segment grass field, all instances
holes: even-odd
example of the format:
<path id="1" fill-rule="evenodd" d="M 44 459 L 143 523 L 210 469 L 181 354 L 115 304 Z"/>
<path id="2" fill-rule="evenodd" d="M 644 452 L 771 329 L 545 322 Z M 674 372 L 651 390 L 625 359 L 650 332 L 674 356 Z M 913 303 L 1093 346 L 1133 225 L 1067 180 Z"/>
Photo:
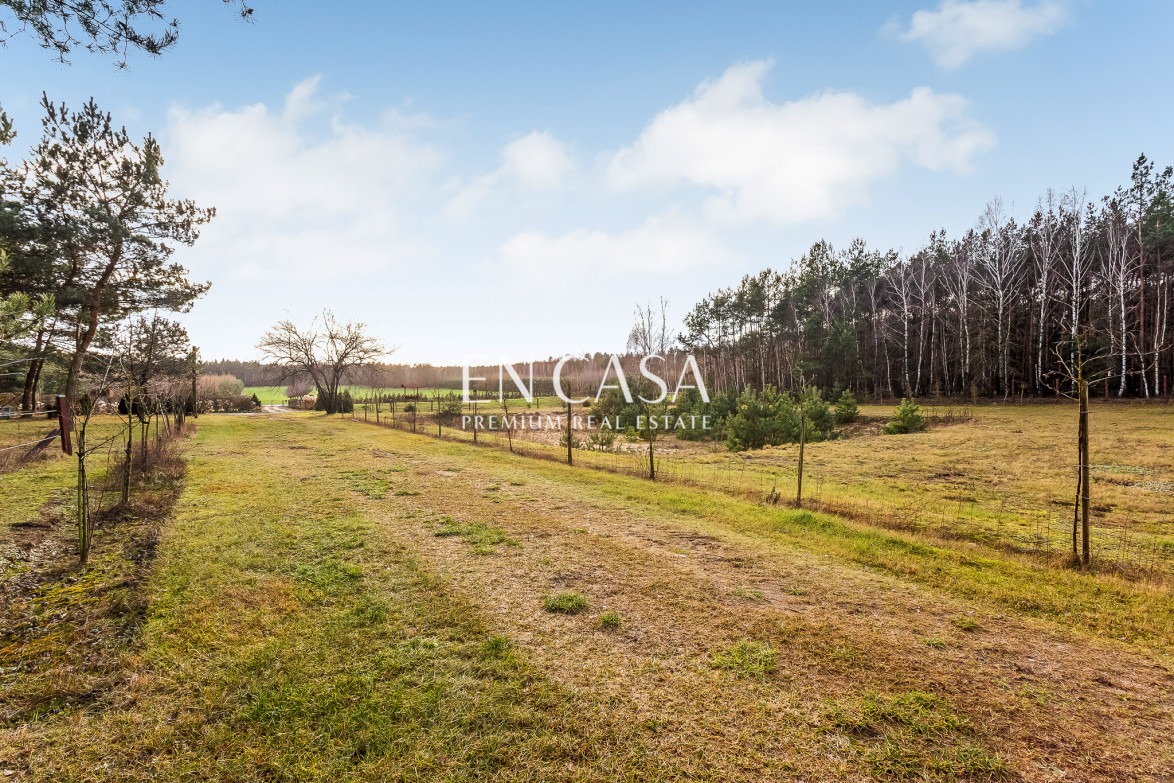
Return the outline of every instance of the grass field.
<path id="1" fill-rule="evenodd" d="M 876 525 L 966 540 L 1061 564 L 1071 551 L 1072 512 L 1075 495 L 1075 407 L 1061 404 L 960 406 L 922 406 L 931 424 L 928 432 L 899 436 L 880 434 L 894 407 L 862 405 L 860 421 L 841 429 L 838 439 L 806 445 L 805 505 Z M 1092 544 L 1099 566 L 1129 577 L 1174 577 L 1174 406 L 1093 402 L 1092 411 Z M 661 478 L 752 497 L 764 497 L 774 488 L 789 502 L 795 498 L 798 449 L 795 445 L 731 454 L 721 442 L 688 442 L 662 436 L 656 443 Z M 618 453 L 576 451 L 576 463 L 634 475 L 647 473 L 646 443 L 630 443 L 617 439 Z M 557 432 L 516 433 L 526 451 L 565 460 Z M 504 434 L 482 432 L 480 441 L 507 448 Z M 435 433 L 436 425 L 424 407 L 417 429 Z M 539 409 L 553 415 L 564 413 L 558 402 L 543 400 Z M 471 440 L 472 434 L 453 427 L 443 430 L 448 438 Z M 498 406 L 480 403 L 479 413 L 500 412 Z M 526 412 L 513 403 L 510 412 Z M 401 412 L 397 424 L 410 421 Z M 362 406 L 354 415 L 364 418 Z"/>
<path id="2" fill-rule="evenodd" d="M 285 386 L 256 386 L 254 387 L 245 387 L 242 393 L 248 395 L 256 394 L 263 405 L 284 405 L 288 399 Z M 349 391 L 355 399 L 362 399 L 374 394 L 375 390 L 371 387 L 359 385 L 347 385 L 342 387 L 342 390 Z M 421 396 L 426 398 L 441 395 L 459 394 L 459 390 L 430 388 L 420 388 L 418 391 Z M 402 388 L 378 390 L 384 393 L 395 394 L 403 393 Z M 417 390 L 413 387 L 408 393 L 415 394 Z"/>
<path id="3" fill-rule="evenodd" d="M 245 387 L 242 392 L 244 395 L 256 395 L 263 405 L 283 405 L 287 402 L 286 387 L 282 386 L 257 386 L 253 387 Z"/>
<path id="4" fill-rule="evenodd" d="M 64 629 L 53 608 L 68 600 L 109 607 L 86 622 L 119 624 L 128 555 L 117 528 L 97 531 L 109 546 L 87 572 L 64 571 L 28 601 L 30 626 L 6 632 L 0 650 L 0 765 L 14 780 L 1152 780 L 1167 780 L 1174 758 L 1168 736 L 1174 728 L 1174 597 L 1163 583 L 1077 573 L 966 539 L 876 525 L 856 516 L 772 507 L 726 488 L 662 483 L 367 426 L 347 418 L 298 413 L 275 416 L 203 416 L 188 447 L 189 473 L 143 584 L 141 625 L 55 665 Z M 934 458 L 957 472 L 1001 471 L 1005 490 L 1030 499 L 1052 491 L 1030 477 L 1054 466 L 1046 451 L 1048 411 L 1026 428 L 981 412 L 977 419 L 907 438 L 866 441 L 867 428 L 812 452 L 828 483 L 848 479 L 855 458 L 861 493 L 880 497 L 891 482 L 873 467 Z M 58 459 L 0 477 L 8 528 L 63 505 L 70 473 Z M 1131 410 L 1131 448 L 1093 461 L 1155 470 L 1104 475 L 1161 477 L 1165 421 Z M 901 480 L 930 499 L 957 489 L 922 488 L 930 465 L 915 464 Z M 755 454 L 746 470 L 786 472 L 786 452 Z M 1162 532 L 1161 508 L 1137 510 L 1154 536 Z M 987 427 L 986 452 L 957 433 Z M 1134 503 L 1129 485 L 1119 484 L 1118 509 Z M 700 461 L 726 457 L 701 449 L 680 458 Z M 1040 448 L 1019 455 L 1028 429 Z M 10 587 L 26 577 L 19 567 L 5 577 Z"/>
<path id="5" fill-rule="evenodd" d="M 927 432 L 894 437 L 878 434 L 893 409 L 862 406 L 863 419 L 838 440 L 808 445 L 806 454 L 807 496 L 817 506 L 869 521 L 917 529 L 928 529 L 978 542 L 1035 552 L 1057 562 L 1071 551 L 1072 510 L 1075 497 L 1075 409 L 1068 405 L 992 405 L 948 410 L 927 407 L 928 414 L 942 419 Z M 1169 573 L 1174 559 L 1174 405 L 1094 404 L 1091 415 L 1092 504 L 1095 545 L 1103 565 L 1114 563 L 1125 573 L 1142 569 Z M 785 496 L 794 495 L 797 446 L 744 453 L 736 457 L 694 454 L 686 461 L 696 467 L 735 458 L 740 481 L 759 486 L 777 482 Z"/>

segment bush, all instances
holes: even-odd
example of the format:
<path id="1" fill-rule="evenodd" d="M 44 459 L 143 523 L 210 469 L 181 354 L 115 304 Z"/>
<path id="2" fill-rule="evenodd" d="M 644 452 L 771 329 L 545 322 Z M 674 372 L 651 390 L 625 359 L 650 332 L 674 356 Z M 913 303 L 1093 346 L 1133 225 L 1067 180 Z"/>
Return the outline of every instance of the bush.
<path id="1" fill-rule="evenodd" d="M 808 389 L 802 404 L 806 420 L 806 442 L 815 442 L 834 439 L 836 435 L 834 428 L 835 422 L 830 406 L 815 389 Z M 798 442 L 798 432 L 790 442 Z"/>
<path id="2" fill-rule="evenodd" d="M 857 401 L 853 394 L 846 388 L 836 401 L 834 418 L 836 425 L 845 425 L 856 421 L 859 414 Z"/>
<path id="3" fill-rule="evenodd" d="M 835 439 L 834 419 L 829 406 L 815 389 L 808 389 L 800 402 L 767 388 L 760 394 L 748 389 L 740 396 L 738 412 L 726 422 L 726 442 L 728 450 L 739 451 L 761 448 L 765 445 L 775 445 L 800 442 L 802 419 L 806 422 L 804 438 L 807 443 Z"/>
<path id="4" fill-rule="evenodd" d="M 888 434 L 904 434 L 923 431 L 927 428 L 926 422 L 919 412 L 919 406 L 909 399 L 903 399 L 895 411 L 894 418 L 884 428 L 883 433 Z"/>
<path id="5" fill-rule="evenodd" d="M 262 403 L 255 392 L 252 396 L 252 400 L 255 407 L 261 407 Z"/>
<path id="6" fill-rule="evenodd" d="M 716 394 L 709 403 L 704 402 L 698 389 L 690 388 L 681 393 L 671 413 L 681 418 L 685 426 L 674 430 L 677 439 L 689 441 L 720 440 L 725 439 L 725 422 L 737 410 L 739 398 L 736 392 L 732 391 Z M 708 423 L 708 428 L 703 427 L 703 423 Z M 708 416 L 708 422 L 703 418 Z"/>
<path id="7" fill-rule="evenodd" d="M 335 413 L 351 413 L 354 409 L 354 402 L 349 390 L 344 390 L 336 393 L 336 398 Z M 328 392 L 324 392 L 315 398 L 314 411 L 326 411 L 329 398 Z"/>
<path id="8" fill-rule="evenodd" d="M 565 427 L 560 428 L 559 448 L 564 450 L 567 446 L 568 432 Z M 582 449 L 584 446 L 582 439 L 581 439 L 575 435 L 573 429 L 570 434 L 571 440 L 571 448 L 576 449 Z"/>
<path id="9" fill-rule="evenodd" d="M 236 396 L 242 393 L 244 385 L 241 380 L 230 374 L 211 374 L 200 376 L 197 382 L 197 395 L 204 398 L 219 397 L 223 398 Z"/>
<path id="10" fill-rule="evenodd" d="M 766 390 L 761 396 L 752 389 L 746 389 L 740 397 L 736 414 L 726 422 L 726 446 L 731 451 L 742 451 L 761 448 L 766 444 L 775 442 L 780 423 L 776 417 L 776 406 L 772 404 L 770 390 Z"/>
<path id="11" fill-rule="evenodd" d="M 463 410 L 461 398 L 457 396 L 449 396 L 437 400 L 437 415 L 446 424 L 451 423 L 454 418 L 462 414 Z"/>
<path id="12" fill-rule="evenodd" d="M 615 451 L 616 431 L 609 429 L 600 428 L 592 431 L 588 437 L 584 446 L 587 450 L 607 452 Z M 565 435 L 561 439 L 565 441 Z M 561 444 L 565 447 L 565 442 Z"/>

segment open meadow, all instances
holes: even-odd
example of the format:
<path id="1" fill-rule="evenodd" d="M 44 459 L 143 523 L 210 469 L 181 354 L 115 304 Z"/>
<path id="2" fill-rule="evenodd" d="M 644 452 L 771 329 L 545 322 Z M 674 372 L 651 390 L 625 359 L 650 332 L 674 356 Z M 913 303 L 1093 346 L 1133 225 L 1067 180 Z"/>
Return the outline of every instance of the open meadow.
<path id="1" fill-rule="evenodd" d="M 1167 579 L 1112 568 L 1084 574 L 1000 543 L 835 510 L 812 495 L 809 509 L 766 505 L 749 483 L 780 482 L 792 468 L 786 448 L 736 458 L 699 445 L 676 456 L 683 466 L 659 482 L 577 463 L 634 456 L 577 453 L 574 468 L 549 458 L 556 448 L 530 442 L 530 456 L 365 424 L 358 418 L 290 413 L 203 416 L 184 446 L 187 474 L 173 483 L 168 517 L 151 524 L 128 514 L 102 523 L 89 566 L 78 570 L 69 559 L 69 459 L 47 459 L 3 475 L 6 560 L 0 669 L 0 766 L 14 780 L 1007 780 L 1166 780 L 1173 765 L 1174 601 Z M 842 439 L 810 446 L 810 474 L 886 514 L 907 502 L 932 508 L 941 502 L 1009 514 L 1064 498 L 1064 457 L 1051 442 L 1063 434 L 1068 410 L 1050 406 L 1028 407 L 1029 424 L 1012 406 L 980 409 L 917 436 L 873 436 L 869 417 Z M 1169 412 L 1163 407 L 1109 406 L 1097 411 L 1095 500 L 1155 542 L 1169 540 Z M 728 483 L 704 484 L 700 474 L 732 459 L 747 463 L 728 470 Z M 1125 452 L 1106 434 L 1111 421 L 1133 445 Z"/>
<path id="2" fill-rule="evenodd" d="M 242 393 L 250 396 L 255 394 L 263 405 L 285 405 L 288 399 L 286 386 L 248 386 L 243 388 Z M 412 387 L 406 391 L 402 389 L 379 389 L 379 393 L 410 394 L 418 394 L 425 399 L 456 394 L 460 394 L 459 390 L 443 388 Z M 357 400 L 369 397 L 375 394 L 377 390 L 370 386 L 356 385 L 343 385 L 339 387 L 339 392 L 348 392 Z"/>
<path id="3" fill-rule="evenodd" d="M 1071 552 L 1076 482 L 1076 412 L 1074 404 L 1053 403 L 921 406 L 930 426 L 927 432 L 888 437 L 880 431 L 893 415 L 893 405 L 861 405 L 859 420 L 838 430 L 836 439 L 805 445 L 805 505 L 878 526 L 919 532 L 934 538 L 959 539 L 1060 565 Z M 1174 406 L 1093 401 L 1091 415 L 1092 543 L 1099 568 L 1125 577 L 1164 580 L 1174 577 Z M 723 441 L 686 441 L 670 436 L 658 438 L 654 445 L 660 479 L 759 498 L 775 490 L 787 501 L 796 497 L 798 446 L 793 444 L 735 453 L 727 450 Z M 632 475 L 647 475 L 647 442 L 618 439 L 609 450 L 590 450 L 583 433 L 576 434 L 582 445 L 572 456 L 576 464 Z M 556 460 L 567 458 L 559 430 L 515 430 L 512 449 Z M 565 417 L 565 405 L 542 397 L 532 407 L 511 402 L 508 411 L 514 415 Z M 418 432 L 437 433 L 437 423 L 427 404 L 422 404 L 414 426 Z M 391 413 L 383 404 L 379 423 L 412 429 L 412 414 Z M 504 432 L 481 430 L 478 442 L 508 449 L 511 441 Z M 439 428 L 444 437 L 472 442 L 472 432 L 456 424 Z M 499 404 L 464 405 L 463 414 L 502 415 Z M 375 422 L 374 406 L 359 404 L 353 417 Z M 591 410 L 576 405 L 572 414 L 584 418 Z"/>

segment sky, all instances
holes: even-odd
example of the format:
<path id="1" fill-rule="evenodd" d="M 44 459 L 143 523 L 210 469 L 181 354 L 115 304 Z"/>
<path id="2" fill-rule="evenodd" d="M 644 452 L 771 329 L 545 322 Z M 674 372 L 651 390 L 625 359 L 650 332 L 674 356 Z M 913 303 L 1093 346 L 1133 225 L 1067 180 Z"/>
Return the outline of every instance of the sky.
<path id="1" fill-rule="evenodd" d="M 365 322 L 406 364 L 513 361 L 624 348 L 637 304 L 665 298 L 674 327 L 704 295 L 767 268 L 785 269 L 821 238 L 840 248 L 859 236 L 875 247 L 913 253 L 934 229 L 963 233 L 996 195 L 1024 218 L 1047 189 L 1086 188 L 1096 198 L 1124 183 L 1137 154 L 1174 164 L 1174 106 L 1166 81 L 1174 5 L 1160 0 L 922 0 L 918 2 L 498 3 L 253 0 L 252 24 L 214 0 L 170 3 L 181 24 L 180 44 L 160 58 L 132 54 L 122 70 L 108 56 L 76 52 L 66 66 L 18 34 L 0 52 L 0 102 L 20 132 L 7 157 L 15 161 L 39 134 L 41 93 L 74 106 L 92 96 L 135 136 L 155 135 L 162 145 L 171 193 L 218 210 L 194 247 L 178 249 L 176 258 L 213 287 L 183 319 L 205 358 L 255 358 L 264 331 L 283 317 L 305 324 L 326 307 L 342 319 Z"/>

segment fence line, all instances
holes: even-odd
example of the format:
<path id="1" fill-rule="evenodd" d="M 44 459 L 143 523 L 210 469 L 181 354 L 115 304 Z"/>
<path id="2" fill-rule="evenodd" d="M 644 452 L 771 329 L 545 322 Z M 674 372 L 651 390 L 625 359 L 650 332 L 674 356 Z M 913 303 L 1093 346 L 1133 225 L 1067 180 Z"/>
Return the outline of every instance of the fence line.
<path id="1" fill-rule="evenodd" d="M 813 473 L 810 462 L 805 467 L 805 486 L 815 489 L 804 496 L 803 509 L 831 514 L 877 528 L 908 532 L 947 541 L 964 541 L 1006 553 L 1028 556 L 1051 567 L 1068 563 L 1071 522 L 1042 512 L 1027 512 L 1034 518 L 1033 533 L 1017 537 L 1002 515 L 986 526 L 965 513 L 967 506 L 979 510 L 977 503 L 959 501 L 952 511 L 947 508 L 930 508 L 927 500 L 913 500 L 903 503 L 888 503 L 847 494 Z M 792 472 L 746 471 L 746 461 L 727 455 L 724 460 L 702 463 L 656 455 L 657 481 L 719 492 L 762 505 L 772 490 L 782 493 L 784 506 L 793 507 L 798 477 Z M 1163 582 L 1171 572 L 1171 559 L 1157 540 L 1141 541 L 1126 528 L 1117 531 L 1101 526 L 1094 529 L 1094 563 L 1099 569 L 1112 571 L 1127 578 Z M 476 439 L 460 427 L 441 426 L 438 434 L 435 419 L 417 420 L 414 429 L 409 414 L 399 413 L 392 422 L 381 409 L 378 426 L 457 443 L 507 451 L 528 457 L 566 464 L 566 447 L 533 441 L 526 430 L 514 430 L 511 437 L 503 431 L 481 432 Z M 638 478 L 648 478 L 648 452 L 574 449 L 573 465 Z M 376 426 L 374 418 L 364 418 L 364 423 Z"/>
<path id="2" fill-rule="evenodd" d="M 59 432 L 51 435 L 40 440 L 28 442 L 11 446 L 0 448 L 0 452 L 5 452 L 28 446 L 33 446 L 51 441 L 59 437 Z"/>

